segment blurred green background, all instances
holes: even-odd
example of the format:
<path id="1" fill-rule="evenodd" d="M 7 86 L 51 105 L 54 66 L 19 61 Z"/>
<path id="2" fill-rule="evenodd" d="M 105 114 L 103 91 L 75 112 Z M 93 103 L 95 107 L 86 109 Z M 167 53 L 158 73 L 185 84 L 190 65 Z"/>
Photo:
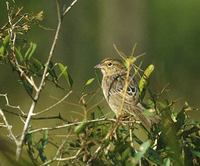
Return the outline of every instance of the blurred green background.
<path id="1" fill-rule="evenodd" d="M 200 74 L 199 70 L 200 66 L 200 46 L 200 27 L 199 16 L 200 2 L 196 0 L 169 1 L 165 2 L 157 0 L 148 1 L 132 0 L 123 1 L 119 0 L 80 0 L 65 18 L 54 57 L 54 62 L 62 62 L 68 66 L 75 83 L 74 88 L 78 88 L 88 79 L 94 76 L 93 66 L 106 57 L 118 57 L 113 48 L 113 42 L 123 51 L 128 54 L 134 44 L 138 42 L 137 53 L 147 52 L 142 60 L 144 64 L 154 63 L 156 68 L 153 78 L 154 81 L 153 86 L 159 89 L 167 83 L 170 83 L 172 93 L 177 97 L 182 97 L 193 105 L 199 107 L 200 89 Z M 16 0 L 16 5 L 20 6 L 24 6 L 24 10 L 28 12 L 38 12 L 44 9 L 45 19 L 41 25 L 54 29 L 57 21 L 55 10 L 56 10 L 55 2 L 47 0 L 40 1 L 38 0 L 27 1 L 23 0 Z M 37 28 L 32 28 L 34 29 L 26 36 L 39 45 L 35 56 L 45 58 L 49 51 L 49 47 L 52 41 L 54 31 L 49 31 Z M 0 65 L 0 69 L 1 81 L 0 79 L 1 93 L 14 92 L 19 95 L 23 96 L 22 90 L 16 81 L 11 70 L 4 65 Z M 3 25 L 6 19 L 5 3 L 1 0 L 0 5 L 0 25 Z M 68 5 L 71 1 L 63 1 Z"/>
<path id="2" fill-rule="evenodd" d="M 67 65 L 74 81 L 74 85 L 73 90 L 76 95 L 80 95 L 80 91 L 84 83 L 90 78 L 95 76 L 93 66 L 97 64 L 100 60 L 106 57 L 112 57 L 119 58 L 113 47 L 113 42 L 117 45 L 119 49 L 127 54 L 131 52 L 132 47 L 136 43 L 138 44 L 136 52 L 138 54 L 145 52 L 147 54 L 141 58 L 144 69 L 147 64 L 153 63 L 156 67 L 152 79 L 151 86 L 158 91 L 164 87 L 168 83 L 170 83 L 171 95 L 173 99 L 181 98 L 180 102 L 188 101 L 192 105 L 196 107 L 200 107 L 199 101 L 200 97 L 200 24 L 199 18 L 200 0 L 176 0 L 161 1 L 159 0 L 128 0 L 124 1 L 120 0 L 80 0 L 66 16 L 64 20 L 53 60 L 55 62 L 61 62 Z M 28 109 L 30 101 L 24 91 L 22 87 L 17 81 L 17 77 L 7 65 L 0 65 L 0 93 L 8 93 L 10 99 L 13 103 L 21 105 L 24 110 Z M 57 21 L 56 12 L 56 6 L 54 1 L 46 0 L 16 0 L 16 6 L 23 6 L 25 11 L 36 13 L 42 10 L 44 11 L 45 18 L 41 25 L 50 28 L 55 29 Z M 34 56 L 41 58 L 44 61 L 48 54 L 53 39 L 54 31 L 35 27 L 27 34 L 27 38 L 38 44 L 38 48 Z M 44 100 L 38 105 L 43 108 L 55 102 L 52 96 L 59 98 L 64 93 L 50 85 L 44 93 Z M 2 26 L 6 20 L 6 13 L 4 1 L 0 1 L 0 25 Z M 68 6 L 71 1 L 62 1 Z M 5 101 L 0 99 L 1 107 Z M 96 82 L 96 87 L 99 86 Z"/>

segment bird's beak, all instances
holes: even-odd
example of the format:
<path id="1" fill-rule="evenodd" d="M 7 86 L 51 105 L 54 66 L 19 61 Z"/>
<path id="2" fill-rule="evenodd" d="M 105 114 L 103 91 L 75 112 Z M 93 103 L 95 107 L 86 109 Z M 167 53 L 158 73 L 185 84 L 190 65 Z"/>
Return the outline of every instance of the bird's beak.
<path id="1" fill-rule="evenodd" d="M 100 63 L 99 65 L 98 63 L 97 65 L 93 67 L 96 69 L 100 69 L 101 67 Z"/>

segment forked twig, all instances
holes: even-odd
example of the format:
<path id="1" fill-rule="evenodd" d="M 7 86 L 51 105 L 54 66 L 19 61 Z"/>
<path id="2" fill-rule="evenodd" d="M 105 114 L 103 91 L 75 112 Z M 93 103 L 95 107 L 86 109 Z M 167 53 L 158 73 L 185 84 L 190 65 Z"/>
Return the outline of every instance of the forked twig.
<path id="1" fill-rule="evenodd" d="M 14 134 L 13 134 L 12 130 L 12 126 L 10 125 L 9 124 L 2 110 L 0 108 L 0 114 L 3 119 L 5 126 L 7 129 L 9 133 L 9 135 L 13 141 L 14 141 L 16 145 L 18 145 L 18 141 Z"/>
<path id="2" fill-rule="evenodd" d="M 36 90 L 36 92 L 32 101 L 32 103 L 28 112 L 27 118 L 25 122 L 23 130 L 21 136 L 19 140 L 19 144 L 17 146 L 16 155 L 17 161 L 20 157 L 23 145 L 23 142 L 27 131 L 32 117 L 34 115 L 34 111 L 38 100 L 42 90 L 45 83 L 46 75 L 47 77 L 48 68 L 54 52 L 58 37 L 61 27 L 62 21 L 62 17 L 63 16 L 66 15 L 66 14 L 77 1 L 78 0 L 74 0 L 70 6 L 69 9 L 67 8 L 63 15 L 60 14 L 60 7 L 59 2 L 60 1 L 56 0 L 57 12 L 58 23 L 57 26 L 53 41 L 51 46 L 49 54 L 47 60 L 45 64 L 45 66 L 39 86 Z"/>
<path id="3" fill-rule="evenodd" d="M 15 106 L 11 104 L 10 104 L 7 94 L 0 94 L 0 97 L 4 97 L 6 102 L 6 106 L 11 108 L 19 110 L 22 115 L 26 115 L 25 114 L 20 107 L 21 106 Z"/>

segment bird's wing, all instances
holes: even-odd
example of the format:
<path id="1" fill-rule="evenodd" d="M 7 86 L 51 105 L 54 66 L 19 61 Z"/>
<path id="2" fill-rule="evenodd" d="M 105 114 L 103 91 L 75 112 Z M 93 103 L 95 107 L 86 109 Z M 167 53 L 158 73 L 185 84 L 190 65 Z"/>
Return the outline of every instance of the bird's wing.
<path id="1" fill-rule="evenodd" d="M 136 82 L 130 75 L 127 80 L 126 75 L 127 74 L 122 74 L 124 75 L 120 75 L 115 78 L 111 84 L 110 87 L 109 91 L 110 95 L 116 94 L 120 96 L 121 98 L 125 97 L 125 101 L 133 102 L 134 99 L 134 101 L 138 99 L 139 92 L 137 83 Z M 126 83 L 127 81 L 127 88 L 125 92 L 125 89 Z"/>

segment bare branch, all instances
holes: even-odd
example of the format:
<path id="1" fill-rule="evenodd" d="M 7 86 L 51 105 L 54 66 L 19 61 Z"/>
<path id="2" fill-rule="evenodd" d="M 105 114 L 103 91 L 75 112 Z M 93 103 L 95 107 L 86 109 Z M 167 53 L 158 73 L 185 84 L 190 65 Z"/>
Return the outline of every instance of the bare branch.
<path id="1" fill-rule="evenodd" d="M 27 133 L 28 128 L 32 115 L 32 114 L 34 110 L 36 105 L 36 101 L 34 99 L 29 110 L 29 112 L 26 120 L 24 126 L 21 137 L 20 138 L 19 143 L 16 150 L 16 159 L 19 160 L 21 154 L 23 143 L 25 137 L 26 131 Z"/>
<path id="2" fill-rule="evenodd" d="M 39 86 L 36 92 L 33 100 L 29 110 L 28 113 L 26 121 L 23 129 L 22 134 L 20 138 L 20 143 L 17 147 L 16 154 L 18 160 L 20 157 L 23 145 L 23 142 L 27 131 L 32 117 L 38 100 L 41 92 L 45 83 L 45 80 L 47 76 L 48 68 L 54 52 L 58 37 L 61 27 L 62 20 L 61 19 L 60 10 L 60 6 L 58 0 L 56 0 L 57 12 L 58 23 L 57 26 L 53 41 L 52 45 L 51 46 L 49 54 L 47 60 L 45 64 L 45 66 Z M 73 5 L 70 7 L 71 8 Z"/>
<path id="3" fill-rule="evenodd" d="M 49 64 L 52 58 L 54 52 L 58 37 L 60 31 L 61 25 L 62 21 L 61 23 L 60 8 L 58 0 L 56 0 L 57 10 L 58 23 L 57 26 L 55 34 L 52 45 L 51 46 L 51 47 L 47 61 L 45 65 L 44 71 L 42 77 L 38 90 L 38 91 L 35 96 L 36 99 L 38 99 L 40 92 L 41 91 L 45 81 L 46 75 L 48 71 Z"/>
<path id="4" fill-rule="evenodd" d="M 78 1 L 79 0 L 74 0 L 70 5 L 70 6 L 66 8 L 63 12 L 62 16 L 65 16 L 70 10 Z"/>
<path id="5" fill-rule="evenodd" d="M 57 158 L 56 161 L 64 161 L 76 159 L 82 150 L 83 149 L 79 149 L 74 156 L 72 156 L 64 158 Z"/>
<path id="6" fill-rule="evenodd" d="M 14 134 L 13 134 L 12 130 L 12 126 L 10 125 L 9 124 L 1 108 L 0 110 L 0 114 L 3 119 L 4 123 L 5 123 L 5 127 L 6 127 L 9 133 L 9 135 L 13 141 L 14 141 L 16 145 L 18 145 L 18 141 Z"/>
<path id="7" fill-rule="evenodd" d="M 22 115 L 26 115 L 25 114 L 20 107 L 21 106 L 15 106 L 10 104 L 7 94 L 0 94 L 0 97 L 4 97 L 6 102 L 6 106 L 11 108 L 19 110 Z"/>
<path id="8" fill-rule="evenodd" d="M 78 125 L 84 123 L 81 121 L 77 122 L 74 122 L 66 124 L 53 127 L 37 128 L 39 129 L 31 130 L 29 132 L 30 134 L 33 133 L 39 132 L 47 130 L 54 130 L 58 129 L 67 128 L 69 127 Z M 116 119 L 112 119 L 102 118 L 101 119 L 97 119 L 85 121 L 84 122 L 89 124 L 90 123 L 105 122 L 116 122 Z"/>

